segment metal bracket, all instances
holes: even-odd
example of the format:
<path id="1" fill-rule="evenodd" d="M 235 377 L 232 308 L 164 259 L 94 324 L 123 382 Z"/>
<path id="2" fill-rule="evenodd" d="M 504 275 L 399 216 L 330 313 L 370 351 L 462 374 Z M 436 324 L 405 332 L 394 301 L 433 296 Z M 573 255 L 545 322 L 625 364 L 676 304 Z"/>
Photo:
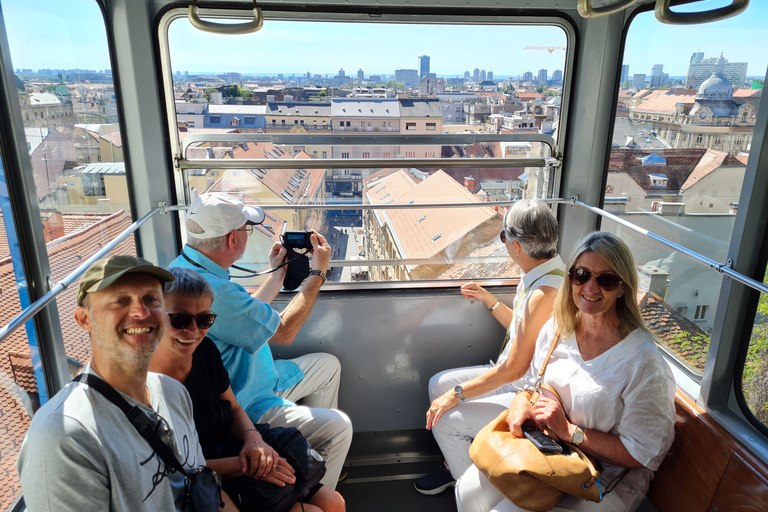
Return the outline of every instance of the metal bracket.
<path id="1" fill-rule="evenodd" d="M 570 206 L 573 208 L 577 206 L 576 203 L 578 200 L 578 195 L 572 195 L 570 201 Z"/>
<path id="2" fill-rule="evenodd" d="M 163 215 L 167 215 L 169 212 L 168 207 L 168 203 L 166 202 L 159 202 L 158 204 L 158 208 L 162 208 L 162 212 L 158 212 Z"/>
<path id="3" fill-rule="evenodd" d="M 733 260 L 729 258 L 724 264 L 721 264 L 716 267 L 715 270 L 722 274 L 724 273 L 723 269 L 726 268 L 733 270 L 733 264 L 734 264 Z"/>
<path id="4" fill-rule="evenodd" d="M 544 157 L 546 167 L 549 168 L 560 168 L 562 165 L 562 160 L 556 157 L 546 157 L 545 159 Z"/>

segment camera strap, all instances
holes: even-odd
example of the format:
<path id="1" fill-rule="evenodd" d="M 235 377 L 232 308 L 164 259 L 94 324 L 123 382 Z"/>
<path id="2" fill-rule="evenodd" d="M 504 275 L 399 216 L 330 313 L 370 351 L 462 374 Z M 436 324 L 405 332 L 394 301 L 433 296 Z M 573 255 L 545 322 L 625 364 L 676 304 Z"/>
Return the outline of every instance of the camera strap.
<path id="1" fill-rule="evenodd" d="M 259 276 L 271 273 L 276 271 L 301 257 L 308 258 L 305 254 L 293 253 L 297 255 L 272 268 L 264 271 L 258 272 L 232 264 L 231 268 L 250 274 L 245 276 L 240 276 L 230 275 L 230 278 L 235 279 L 245 279 Z M 194 266 L 207 270 L 204 266 L 196 262 L 186 255 L 182 249 L 181 255 L 184 259 Z"/>

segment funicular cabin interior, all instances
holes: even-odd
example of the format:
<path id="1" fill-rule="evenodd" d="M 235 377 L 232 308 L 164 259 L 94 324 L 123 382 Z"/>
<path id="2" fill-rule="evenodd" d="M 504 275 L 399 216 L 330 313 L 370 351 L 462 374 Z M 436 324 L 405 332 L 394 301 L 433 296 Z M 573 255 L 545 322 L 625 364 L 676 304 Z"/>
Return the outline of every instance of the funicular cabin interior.
<path id="1" fill-rule="evenodd" d="M 429 377 L 443 369 L 483 363 L 496 356 L 504 331 L 479 304 L 462 299 L 458 285 L 475 279 L 511 305 L 520 275 L 497 239 L 504 211 L 517 199 L 538 197 L 552 204 L 560 224 L 559 252 L 566 259 L 581 238 L 595 228 L 615 232 L 630 245 L 639 268 L 641 310 L 678 382 L 676 440 L 640 510 L 679 511 L 768 510 L 768 287 L 765 282 L 768 253 L 768 109 L 759 107 L 768 61 L 765 4 L 754 0 L 653 1 L 541 0 L 472 1 L 394 0 L 247 1 L 79 0 L 66 2 L 0 1 L 0 56 L 3 87 L 0 97 L 2 299 L 0 453 L 2 510 L 25 510 L 14 462 L 32 415 L 90 358 L 88 340 L 72 320 L 77 279 L 93 259 L 103 254 L 133 253 L 166 266 L 183 247 L 185 206 L 202 191 L 223 191 L 266 210 L 266 220 L 251 239 L 243 264 L 266 269 L 265 252 L 285 229 L 318 229 L 334 244 L 331 279 L 294 344 L 272 349 L 279 359 L 318 350 L 336 354 L 343 366 L 340 406 L 352 419 L 356 435 L 346 464 L 350 477 L 339 488 L 351 510 L 455 510 L 452 494 L 420 496 L 411 483 L 443 459 L 424 423 Z M 283 291 L 274 304 L 283 307 L 293 294 Z"/>

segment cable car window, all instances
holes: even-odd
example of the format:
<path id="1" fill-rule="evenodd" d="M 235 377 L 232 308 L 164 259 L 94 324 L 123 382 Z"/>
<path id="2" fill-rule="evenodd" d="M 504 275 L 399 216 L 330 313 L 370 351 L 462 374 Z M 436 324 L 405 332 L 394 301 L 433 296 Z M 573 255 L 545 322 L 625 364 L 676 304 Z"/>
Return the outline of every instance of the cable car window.
<path id="1" fill-rule="evenodd" d="M 652 10 L 635 16 L 627 32 L 604 200 L 606 210 L 718 262 L 726 261 L 757 115 L 768 57 L 753 42 L 768 36 L 768 31 L 759 20 L 768 13 L 767 6 L 753 1 L 745 13 L 726 20 L 698 25 L 665 25 L 657 21 Z M 647 296 L 639 299 L 654 302 L 665 311 L 663 321 L 649 321 L 666 349 L 697 375 L 703 372 L 723 276 L 679 253 L 631 235 L 625 239 L 632 245 Z M 607 219 L 602 228 L 618 232 L 623 229 Z M 681 12 L 695 7 L 678 6 Z"/>
<path id="2" fill-rule="evenodd" d="M 3 3 L 3 13 L 24 123 L 24 135 L 27 143 L 53 281 L 58 282 L 132 223 L 117 105 L 103 15 L 97 3 L 91 0 L 74 0 L 66 2 L 40 1 Z M 20 490 L 15 470 L 16 457 L 32 412 L 46 399 L 39 391 L 41 372 L 32 364 L 38 357 L 23 328 L 3 342 L 2 357 L 7 394 L 0 416 L 13 423 L 12 427 L 2 429 L 4 450 L 0 454 L 0 462 L 7 475 L 0 498 L 0 509 L 7 510 Z M 77 288 L 76 282 L 56 299 L 69 367 L 72 374 L 90 358 L 90 340 L 74 323 L 75 296 Z M 6 270 L 3 274 L 9 285 L 3 287 L 3 304 L 17 304 L 18 297 L 13 280 L 9 247 L 5 245 Z M 137 254 L 133 239 L 129 238 L 115 249 L 116 253 Z M 3 307 L 1 324 L 7 324 L 19 311 L 13 307 Z"/>
<path id="3" fill-rule="evenodd" d="M 261 166 L 263 173 L 245 172 L 236 178 L 232 170 L 190 169 L 185 172 L 187 197 L 209 191 L 224 191 L 264 207 L 274 219 L 250 238 L 245 258 L 254 269 L 266 268 L 266 249 L 284 229 L 317 229 L 335 246 L 330 279 L 337 282 L 485 278 L 512 278 L 520 275 L 498 237 L 506 208 L 483 203 L 531 197 L 551 198 L 556 191 L 554 168 L 515 165 L 515 161 L 551 157 L 550 146 L 539 141 L 478 141 L 467 144 L 439 143 L 443 134 L 515 134 L 552 136 L 557 141 L 568 35 L 561 26 L 448 23 L 269 20 L 268 12 L 262 29 L 255 34 L 226 36 L 197 31 L 183 15 L 169 23 L 168 44 L 175 113 L 180 139 L 202 134 L 346 136 L 347 144 L 321 142 L 297 145 L 237 140 L 198 141 L 186 148 L 185 158 L 222 160 L 249 159 L 305 160 L 300 169 Z M 348 207 L 357 204 L 406 205 L 410 203 L 471 203 L 472 207 L 357 210 Z M 385 169 L 374 161 L 440 159 L 466 160 L 463 167 L 407 163 Z M 372 160 L 362 168 L 311 163 L 319 158 Z M 339 209 L 283 209 L 288 205 L 339 204 Z M 230 118 L 255 118 L 255 124 L 222 129 Z M 482 164 L 482 159 L 509 159 L 503 167 Z M 292 176 L 299 181 L 297 192 L 284 193 Z M 405 141 L 404 136 L 432 136 L 427 142 Z M 365 143 L 354 144 L 354 136 L 377 137 Z M 488 40 L 505 41 L 505 45 L 487 45 Z M 431 221 L 417 222 L 426 214 Z"/>

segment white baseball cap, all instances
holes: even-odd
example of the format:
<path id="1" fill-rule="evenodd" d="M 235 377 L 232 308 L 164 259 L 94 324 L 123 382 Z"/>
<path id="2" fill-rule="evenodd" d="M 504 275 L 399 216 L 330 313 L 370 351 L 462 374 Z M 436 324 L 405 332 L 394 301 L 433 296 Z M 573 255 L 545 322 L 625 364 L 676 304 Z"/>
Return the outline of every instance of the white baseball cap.
<path id="1" fill-rule="evenodd" d="M 203 229 L 203 233 L 192 233 L 187 229 L 188 236 L 198 239 L 210 239 L 225 235 L 247 224 L 261 224 L 266 217 L 261 207 L 247 206 L 239 200 L 228 194 L 216 192 L 202 194 L 194 199 L 187 212 L 187 219 L 195 222 Z"/>

